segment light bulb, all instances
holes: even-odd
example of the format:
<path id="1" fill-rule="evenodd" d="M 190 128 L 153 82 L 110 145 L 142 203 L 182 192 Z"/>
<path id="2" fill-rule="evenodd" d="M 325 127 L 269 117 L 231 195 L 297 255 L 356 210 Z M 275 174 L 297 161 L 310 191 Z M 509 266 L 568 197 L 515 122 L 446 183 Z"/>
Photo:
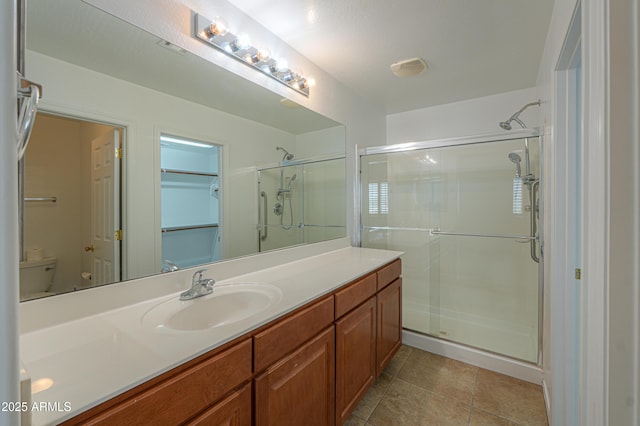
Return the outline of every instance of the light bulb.
<path id="1" fill-rule="evenodd" d="M 235 50 L 246 50 L 250 48 L 251 47 L 250 42 L 250 37 L 246 34 L 241 34 L 234 40 L 232 48 Z"/>
<path id="2" fill-rule="evenodd" d="M 221 36 L 225 35 L 228 31 L 228 27 L 226 23 L 222 18 L 216 17 L 210 25 L 209 24 L 208 32 L 211 38 L 217 36 Z"/>
<path id="3" fill-rule="evenodd" d="M 247 53 L 244 57 L 245 61 L 251 64 L 255 64 L 269 60 L 270 56 L 270 54 L 268 50 L 263 49 L 259 49 L 259 50 L 252 52 Z"/>
<path id="4" fill-rule="evenodd" d="M 283 72 L 288 70 L 288 63 L 286 60 L 278 59 L 277 61 L 276 59 L 275 70 L 279 72 Z"/>
<path id="5" fill-rule="evenodd" d="M 270 59 L 271 55 L 269 50 L 267 49 L 259 49 L 257 55 L 256 55 L 259 62 L 264 62 Z"/>

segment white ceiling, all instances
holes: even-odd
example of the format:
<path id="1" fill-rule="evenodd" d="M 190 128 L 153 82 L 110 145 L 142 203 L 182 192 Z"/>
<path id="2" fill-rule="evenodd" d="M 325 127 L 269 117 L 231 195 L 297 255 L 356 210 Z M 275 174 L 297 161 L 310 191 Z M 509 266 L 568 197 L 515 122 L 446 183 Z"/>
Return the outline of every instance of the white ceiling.
<path id="1" fill-rule="evenodd" d="M 384 106 L 388 114 L 526 88 L 534 87 L 554 0 L 268 0 L 230 0 L 233 4 L 277 35 L 335 78 L 363 97 Z M 393 76 L 389 68 L 391 63 L 414 57 L 424 58 L 429 69 L 421 75 L 402 79 Z"/>

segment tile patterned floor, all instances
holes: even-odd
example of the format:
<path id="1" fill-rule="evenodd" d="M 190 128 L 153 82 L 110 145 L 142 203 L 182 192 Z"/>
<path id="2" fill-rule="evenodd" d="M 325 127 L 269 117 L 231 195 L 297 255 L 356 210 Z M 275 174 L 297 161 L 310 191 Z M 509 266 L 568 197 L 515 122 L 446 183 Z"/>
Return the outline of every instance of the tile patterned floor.
<path id="1" fill-rule="evenodd" d="M 438 425 L 493 426 L 548 425 L 541 387 L 524 381 L 406 346 L 402 347 L 354 411 L 344 426 L 405 426 Z"/>

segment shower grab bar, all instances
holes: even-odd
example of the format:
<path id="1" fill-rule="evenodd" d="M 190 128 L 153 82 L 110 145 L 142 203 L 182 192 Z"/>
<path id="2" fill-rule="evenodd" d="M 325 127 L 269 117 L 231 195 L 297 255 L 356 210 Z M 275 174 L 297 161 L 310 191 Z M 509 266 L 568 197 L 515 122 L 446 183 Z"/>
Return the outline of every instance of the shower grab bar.
<path id="1" fill-rule="evenodd" d="M 260 238 L 261 241 L 265 241 L 267 239 L 268 233 L 268 202 L 267 195 L 265 191 L 262 191 L 260 195 L 263 197 L 264 215 L 264 224 L 262 228 L 262 230 L 258 231 L 261 233 Z M 263 229 L 264 233 L 262 235 L 262 231 Z"/>
<path id="2" fill-rule="evenodd" d="M 539 238 L 536 236 L 524 236 L 508 235 L 486 234 L 459 233 L 451 232 L 444 232 L 437 229 L 433 229 L 429 231 L 431 235 L 449 235 L 456 236 L 477 237 L 500 238 L 508 239 L 531 240 L 533 241 Z"/>
<path id="3" fill-rule="evenodd" d="M 54 197 L 25 197 L 24 200 L 25 201 L 31 202 L 36 201 L 46 201 L 54 203 L 58 202 L 57 201 L 57 197 L 53 196 Z"/>

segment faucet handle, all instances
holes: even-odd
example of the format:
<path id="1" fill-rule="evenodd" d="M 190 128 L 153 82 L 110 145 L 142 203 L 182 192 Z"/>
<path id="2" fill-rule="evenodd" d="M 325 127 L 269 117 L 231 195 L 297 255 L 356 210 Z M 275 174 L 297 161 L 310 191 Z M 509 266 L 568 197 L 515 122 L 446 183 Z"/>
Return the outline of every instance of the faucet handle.
<path id="1" fill-rule="evenodd" d="M 208 270 L 207 268 L 203 268 L 203 269 L 198 270 L 194 273 L 193 277 L 193 281 L 196 282 L 201 281 L 202 279 L 203 273 Z"/>

